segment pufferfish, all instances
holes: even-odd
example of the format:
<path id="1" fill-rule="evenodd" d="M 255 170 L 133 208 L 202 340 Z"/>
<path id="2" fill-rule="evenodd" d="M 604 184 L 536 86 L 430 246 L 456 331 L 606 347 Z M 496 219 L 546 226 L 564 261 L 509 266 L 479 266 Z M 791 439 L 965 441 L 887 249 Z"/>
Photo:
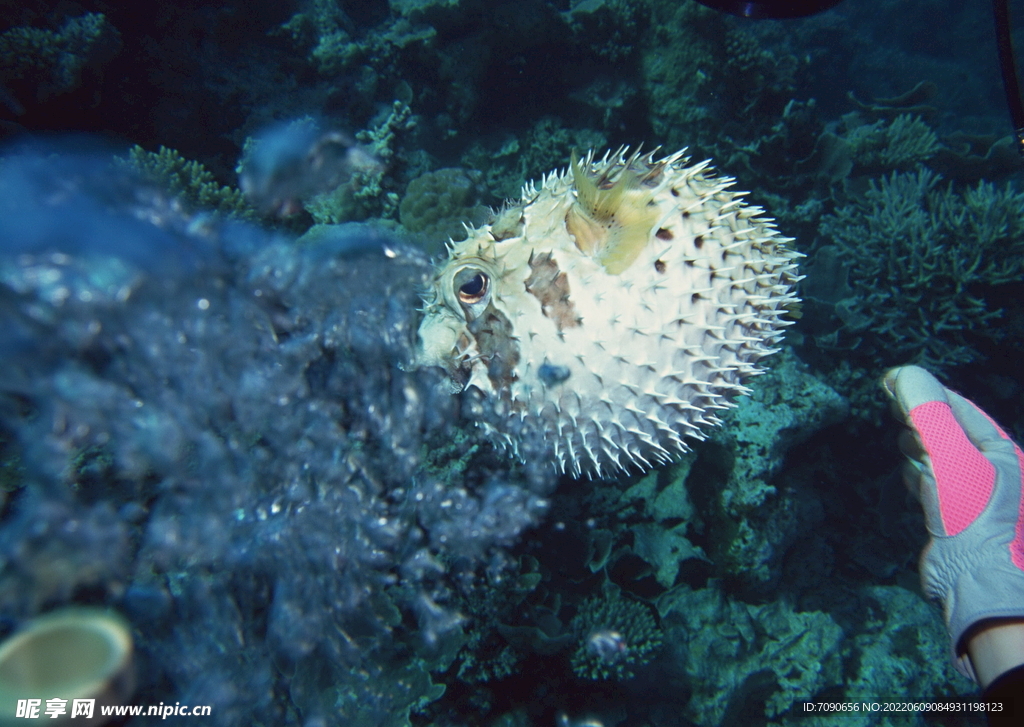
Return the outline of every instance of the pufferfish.
<path id="1" fill-rule="evenodd" d="M 542 433 L 558 470 L 576 476 L 599 477 L 661 464 L 688 450 L 687 438 L 704 439 L 704 428 L 722 423 L 716 414 L 734 405 L 734 398 L 751 390 L 743 383 L 761 371 L 757 362 L 775 351 L 796 303 L 797 253 L 758 207 L 745 204 L 730 178 L 716 177 L 706 161 L 689 167 L 684 150 L 659 159 L 623 148 L 597 159 L 592 152 L 523 189 L 521 200 L 503 210 L 491 224 L 470 230 L 467 240 L 449 244 L 449 258 L 439 266 L 424 299 L 416 365 L 444 367 L 456 392 L 473 386 L 496 404 L 500 424 L 486 424 L 496 443 L 516 453 L 518 440 L 526 430 Z"/>

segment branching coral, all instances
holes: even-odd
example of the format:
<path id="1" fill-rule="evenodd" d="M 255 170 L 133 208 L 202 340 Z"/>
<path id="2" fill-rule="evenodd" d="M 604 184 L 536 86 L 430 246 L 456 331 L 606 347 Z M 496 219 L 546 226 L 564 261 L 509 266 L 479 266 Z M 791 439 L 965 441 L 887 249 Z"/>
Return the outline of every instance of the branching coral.
<path id="1" fill-rule="evenodd" d="M 900 170 L 910 170 L 935 155 L 941 147 L 934 131 L 919 117 L 902 113 L 890 122 L 880 120 L 872 124 L 854 125 L 844 137 L 849 146 L 850 155 L 857 166 L 867 169 Z"/>
<path id="2" fill-rule="evenodd" d="M 249 218 L 253 216 L 253 211 L 240 190 L 219 184 L 210 171 L 200 162 L 187 160 L 176 150 L 161 146 L 157 152 L 150 152 L 137 145 L 129 150 L 127 158 L 119 160 L 124 167 L 136 173 L 146 181 L 157 185 L 182 199 L 196 209 L 211 209 L 238 217 Z"/>
<path id="3" fill-rule="evenodd" d="M 20 81 L 35 84 L 36 101 L 71 91 L 79 86 L 83 70 L 89 67 L 99 68 L 116 55 L 121 46 L 119 33 L 102 14 L 89 13 L 80 17 L 67 19 L 59 31 L 29 27 L 16 27 L 0 34 L 0 84 L 10 83 L 16 87 Z"/>
<path id="4" fill-rule="evenodd" d="M 393 178 L 388 174 L 394 170 L 396 153 L 397 137 L 414 126 L 416 121 L 408 105 L 395 100 L 386 118 L 372 128 L 356 133 L 356 138 L 380 164 L 357 171 L 347 181 L 334 189 L 314 197 L 305 207 L 316 222 L 322 224 L 337 224 L 342 222 L 363 220 L 373 217 L 391 218 L 395 216 L 399 203 L 399 195 L 393 188 Z"/>
<path id="5" fill-rule="evenodd" d="M 915 173 L 896 173 L 872 182 L 866 193 L 822 220 L 821 233 L 835 242 L 844 260 L 855 295 L 839 302 L 836 309 L 848 332 L 861 338 L 860 347 L 882 366 L 912 361 L 940 368 L 972 362 L 980 356 L 972 344 L 980 336 L 998 341 L 999 330 L 993 325 L 1004 312 L 993 301 L 994 287 L 1020 281 L 1024 273 L 1024 194 L 984 182 L 960 192 L 941 184 L 941 177 L 925 168 Z"/>

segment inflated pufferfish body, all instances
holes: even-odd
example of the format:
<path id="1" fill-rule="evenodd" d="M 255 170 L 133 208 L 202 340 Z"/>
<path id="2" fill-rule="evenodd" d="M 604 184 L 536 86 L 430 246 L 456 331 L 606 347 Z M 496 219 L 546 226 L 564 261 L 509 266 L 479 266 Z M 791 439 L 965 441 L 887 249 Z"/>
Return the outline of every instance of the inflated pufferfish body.
<path id="1" fill-rule="evenodd" d="M 493 224 L 472 230 L 467 240 L 454 244 L 425 298 L 417 365 L 445 367 L 456 389 L 475 387 L 494 399 L 508 424 L 493 432 L 498 442 L 514 450 L 522 428 L 539 429 L 550 444 L 558 469 L 575 475 L 599 476 L 634 467 L 646 469 L 688 449 L 684 437 L 703 438 L 700 427 L 721 423 L 714 413 L 731 406 L 733 396 L 748 392 L 742 381 L 760 372 L 757 363 L 781 337 L 787 309 L 796 303 L 797 254 L 757 207 L 745 206 L 727 178 L 715 178 L 705 162 L 688 168 L 682 151 L 661 159 L 621 149 L 597 161 L 593 154 L 545 177 L 539 190 L 527 184 L 520 203 L 503 211 Z"/>

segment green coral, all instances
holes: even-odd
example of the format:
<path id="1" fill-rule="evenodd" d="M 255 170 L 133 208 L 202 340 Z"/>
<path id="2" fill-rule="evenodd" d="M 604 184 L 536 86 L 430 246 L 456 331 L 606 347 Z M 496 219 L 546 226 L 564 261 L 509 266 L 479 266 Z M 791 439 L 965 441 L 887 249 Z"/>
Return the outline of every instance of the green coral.
<path id="1" fill-rule="evenodd" d="M 739 399 L 736 407 L 722 413 L 723 426 L 710 431 L 708 439 L 670 465 L 651 472 L 625 486 L 613 481 L 588 489 L 585 506 L 595 523 L 588 530 L 587 567 L 593 572 L 610 571 L 620 559 L 633 555 L 647 565 L 636 577 L 650 576 L 664 589 L 672 588 L 683 574 L 709 570 L 746 592 L 767 596 L 778 582 L 784 557 L 805 515 L 799 493 L 777 481 L 791 448 L 848 416 L 848 406 L 843 397 L 812 374 L 787 345 L 769 359 L 768 371 L 750 382 L 751 394 Z"/>
<path id="2" fill-rule="evenodd" d="M 293 15 L 281 28 L 293 41 L 296 45 L 308 50 L 310 59 L 318 70 L 324 75 L 331 76 L 343 71 L 362 57 L 364 50 L 345 29 L 345 25 L 349 23 L 341 6 L 331 0 L 314 0 L 300 12 Z"/>
<path id="3" fill-rule="evenodd" d="M 591 597 L 582 602 L 570 626 L 576 637 L 578 645 L 571 658 L 572 669 L 579 678 L 594 680 L 623 680 L 633 678 L 636 668 L 650 662 L 662 645 L 663 636 L 650 607 L 634 599 L 623 597 L 617 587 L 608 583 L 601 596 Z"/>
<path id="4" fill-rule="evenodd" d="M 200 162 L 187 160 L 176 150 L 162 146 L 155 152 L 148 151 L 137 145 L 130 149 L 127 157 L 119 159 L 120 163 L 150 183 L 157 185 L 183 200 L 196 209 L 215 210 L 224 214 L 242 218 L 251 218 L 255 214 L 240 190 L 218 183 L 211 172 Z"/>
<path id="5" fill-rule="evenodd" d="M 918 116 L 902 114 L 890 121 L 880 120 L 872 124 L 854 125 L 844 137 L 850 147 L 850 155 L 857 166 L 864 169 L 897 170 L 912 170 L 935 155 L 941 147 L 935 132 Z"/>
<path id="6" fill-rule="evenodd" d="M 859 595 L 869 606 L 865 611 L 870 615 L 857 634 L 850 636 L 858 656 L 856 672 L 845 682 L 845 700 L 856 703 L 879 701 L 878 695 L 898 694 L 906 702 L 931 701 L 938 695 L 952 700 L 971 693 L 976 688 L 970 681 L 956 672 L 948 656 L 949 642 L 940 612 L 914 593 L 898 586 L 869 586 Z M 860 721 L 850 720 L 850 727 L 872 724 L 865 714 Z"/>
<path id="7" fill-rule="evenodd" d="M 594 489 L 587 494 L 587 510 L 595 516 L 595 527 L 587 528 L 588 546 L 587 567 L 593 572 L 610 569 L 623 557 L 631 555 L 638 557 L 648 565 L 655 580 L 664 588 L 670 588 L 675 582 L 681 564 L 692 559 L 709 561 L 703 550 L 692 543 L 688 536 L 696 518 L 695 510 L 685 483 L 697 456 L 691 452 L 684 455 L 676 462 L 647 474 L 624 489 L 614 480 Z"/>
<path id="8" fill-rule="evenodd" d="M 648 29 L 649 9 L 645 3 L 639 3 L 628 0 L 585 0 L 574 5 L 566 15 L 570 31 L 575 41 L 586 46 L 595 56 L 612 63 L 623 63 L 633 56 L 644 40 Z"/>
<path id="9" fill-rule="evenodd" d="M 482 170 L 484 175 L 483 186 L 499 198 L 519 200 L 524 185 L 530 180 L 538 180 L 556 167 L 567 163 L 573 150 L 584 152 L 591 149 L 601 151 L 607 147 L 607 138 L 596 130 L 569 128 L 553 117 L 543 117 L 535 122 L 522 136 L 509 135 L 503 138 L 497 148 L 479 143 L 473 144 L 461 159 L 461 165 L 468 168 Z"/>
<path id="10" fill-rule="evenodd" d="M 869 727 L 923 724 L 910 713 L 905 720 L 870 711 L 844 712 L 840 721 L 827 714 L 820 718 L 803 712 L 803 701 L 862 703 L 884 702 L 895 694 L 905 701 L 957 700 L 972 692 L 973 684 L 955 672 L 946 653 L 948 641 L 939 612 L 914 593 L 897 586 L 872 586 L 851 590 L 844 596 L 845 612 L 861 614 L 862 620 L 846 633 L 830 612 L 797 609 L 785 599 L 763 604 L 744 603 L 723 590 L 720 583 L 696 591 L 681 585 L 662 595 L 656 603 L 668 641 L 674 646 L 685 684 L 693 690 L 683 713 L 685 718 L 699 727 L 727 724 L 748 724 Z"/>
<path id="11" fill-rule="evenodd" d="M 698 726 L 723 725 L 728 710 L 738 708 L 746 700 L 762 704 L 765 717 L 775 718 L 792 709 L 798 702 L 810 700 L 825 688 L 841 686 L 843 675 L 842 630 L 826 612 L 798 612 L 784 600 L 756 606 L 733 599 L 716 585 L 696 591 L 681 586 L 664 594 L 657 600 L 667 636 L 680 655 L 682 670 L 694 690 L 683 715 Z"/>
<path id="12" fill-rule="evenodd" d="M 15 27 L 0 34 L 0 84 L 22 81 L 34 83 L 37 101 L 74 90 L 80 84 L 82 72 L 88 67 L 100 68 L 120 50 L 120 35 L 103 14 L 89 13 L 80 17 L 67 19 L 58 31 L 28 27 Z"/>
<path id="13" fill-rule="evenodd" d="M 441 243 L 449 239 L 458 241 L 466 238 L 465 224 L 478 226 L 487 222 L 490 216 L 490 209 L 480 202 L 484 190 L 480 186 L 480 173 L 459 168 L 447 168 L 423 174 L 410 183 L 399 207 L 399 219 L 408 232 L 417 233 L 432 243 L 431 252 L 441 251 Z"/>
<path id="14" fill-rule="evenodd" d="M 393 172 L 396 159 L 398 137 L 415 126 L 416 121 L 408 104 L 395 100 L 387 116 L 378 124 L 370 129 L 359 132 L 355 137 L 379 163 L 370 168 L 356 170 L 352 176 L 336 188 L 316 196 L 304 206 L 318 224 L 337 224 L 348 221 L 361 221 L 371 217 L 394 218 L 399 207 L 399 195 L 394 188 L 394 180 L 387 172 Z"/>
<path id="15" fill-rule="evenodd" d="M 722 413 L 723 426 L 710 432 L 709 441 L 696 447 L 698 457 L 686 475 L 686 486 L 699 512 L 695 520 L 703 523 L 703 544 L 718 576 L 728 579 L 734 587 L 746 593 L 768 596 L 780 579 L 783 560 L 801 525 L 809 517 L 801 494 L 780 480 L 789 451 L 824 428 L 843 420 L 849 411 L 845 399 L 811 373 L 787 345 L 768 360 L 768 371 L 750 382 L 751 394 L 738 400 L 735 408 Z"/>
<path id="16" fill-rule="evenodd" d="M 724 15 L 695 3 L 652 3 L 653 21 L 642 48 L 640 60 L 640 81 L 654 137 L 670 149 L 689 147 L 702 155 L 707 153 L 723 165 L 736 147 L 752 143 L 770 132 L 784 106 L 790 101 L 808 64 L 808 58 L 783 52 L 777 44 L 766 44 L 763 38 L 743 27 L 732 25 Z"/>
<path id="17" fill-rule="evenodd" d="M 521 664 L 527 649 L 517 649 L 514 636 L 510 639 L 505 635 L 531 628 L 510 626 L 501 622 L 514 620 L 531 607 L 522 605 L 537 589 L 543 578 L 539 570 L 539 562 L 531 556 L 522 556 L 513 570 L 499 576 L 490 578 L 486 588 L 473 589 L 460 594 L 463 605 L 459 612 L 466 614 L 466 641 L 459 655 L 458 679 L 468 683 L 481 683 L 503 679 L 514 674 Z"/>
<path id="18" fill-rule="evenodd" d="M 823 219 L 820 232 L 839 246 L 854 294 L 835 305 L 847 333 L 859 340 L 859 348 L 881 366 L 915 362 L 937 369 L 973 362 L 980 356 L 973 344 L 980 337 L 999 341 L 1000 331 L 996 323 L 1004 313 L 988 301 L 995 287 L 1020 281 L 1024 273 L 1024 193 L 982 182 L 961 192 L 941 183 L 941 177 L 925 168 L 914 173 L 896 173 L 871 182 L 867 192 Z"/>
<path id="19" fill-rule="evenodd" d="M 716 127 L 711 122 L 711 112 L 704 102 L 716 87 L 717 47 L 725 44 L 726 24 L 719 14 L 696 3 L 668 3 L 656 6 L 650 36 L 645 44 L 641 61 L 641 73 L 644 92 L 649 100 L 651 126 L 655 137 L 671 149 L 680 148 L 692 143 L 701 129 Z"/>
<path id="20" fill-rule="evenodd" d="M 427 664 L 420 659 L 414 658 L 400 665 L 369 671 L 361 669 L 348 671 L 339 683 L 330 688 L 335 696 L 334 706 L 338 724 L 346 724 L 355 727 L 410 727 L 410 714 L 425 708 L 444 694 L 446 686 L 434 682 Z"/>
<path id="21" fill-rule="evenodd" d="M 402 17 L 398 17 L 373 29 L 356 32 L 343 6 L 334 0 L 313 0 L 281 26 L 281 30 L 299 47 L 308 52 L 310 61 L 322 76 L 332 78 L 362 65 L 361 86 L 372 86 L 379 78 L 375 67 L 379 69 L 388 66 L 399 52 L 411 46 L 430 43 L 436 36 L 435 28 Z M 415 9 L 406 8 L 410 3 L 390 3 L 397 14 L 415 14 Z"/>

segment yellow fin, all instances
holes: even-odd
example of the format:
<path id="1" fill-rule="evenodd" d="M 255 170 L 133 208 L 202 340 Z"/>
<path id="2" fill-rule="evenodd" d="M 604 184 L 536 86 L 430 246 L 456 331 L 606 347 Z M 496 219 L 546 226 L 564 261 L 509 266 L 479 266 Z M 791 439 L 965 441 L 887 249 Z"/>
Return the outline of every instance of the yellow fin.
<path id="1" fill-rule="evenodd" d="M 613 183 L 605 189 L 592 178 L 574 152 L 570 163 L 577 197 L 566 216 L 566 226 L 581 251 L 599 262 L 609 274 L 616 275 L 626 270 L 636 259 L 648 243 L 659 216 L 658 206 L 653 203 L 653 191 L 643 187 L 636 172 L 628 168 L 623 169 Z"/>

